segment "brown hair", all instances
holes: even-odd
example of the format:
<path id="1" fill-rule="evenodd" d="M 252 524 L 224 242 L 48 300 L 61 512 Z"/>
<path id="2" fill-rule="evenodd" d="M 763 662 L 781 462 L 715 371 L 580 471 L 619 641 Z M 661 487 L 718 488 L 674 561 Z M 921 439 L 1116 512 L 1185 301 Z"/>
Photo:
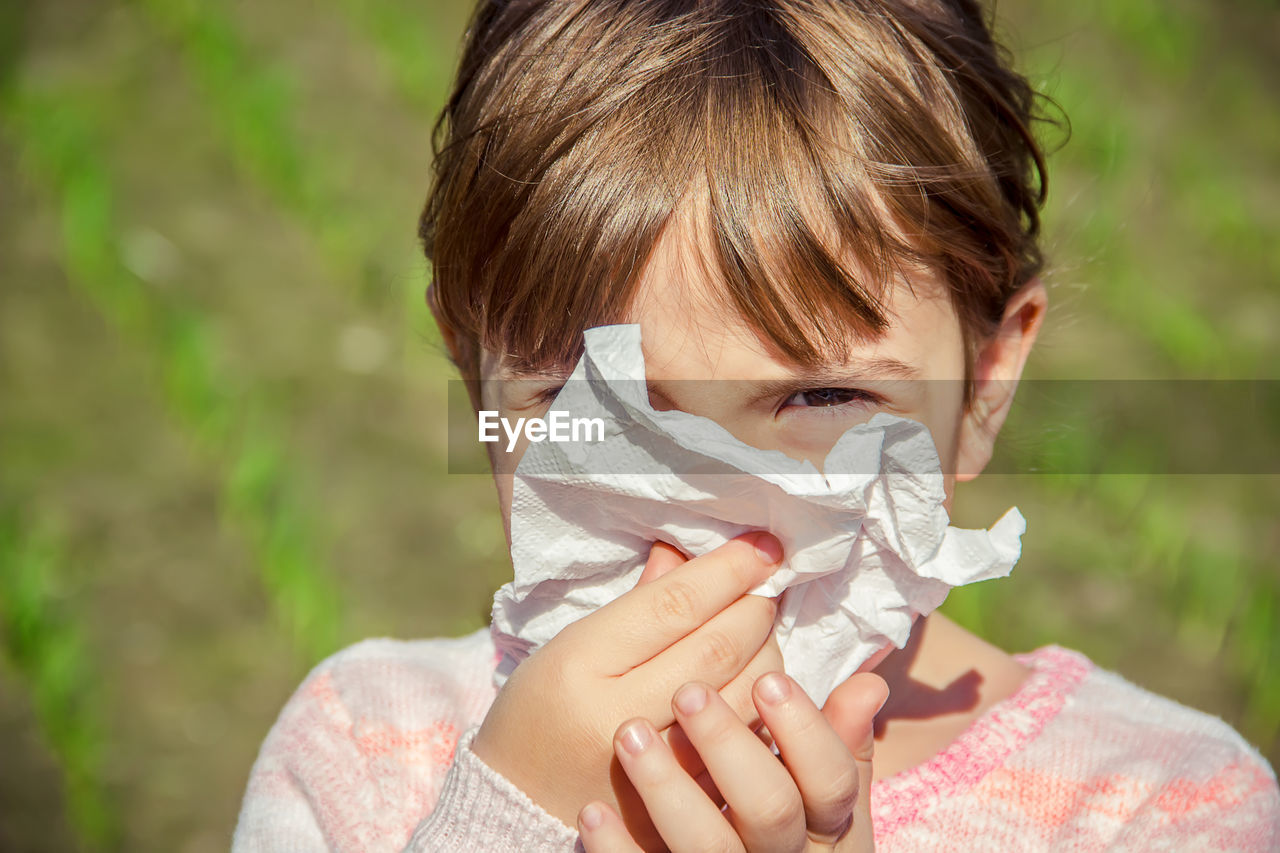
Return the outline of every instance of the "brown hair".
<path id="1" fill-rule="evenodd" d="M 435 182 L 419 224 L 426 254 L 433 264 L 432 304 L 442 325 L 456 340 L 463 374 L 475 375 L 478 345 L 507 354 L 529 370 L 566 365 L 578 356 L 583 329 L 620 320 L 654 246 L 693 192 L 699 192 L 714 268 L 733 307 L 787 357 L 808 365 L 886 327 L 883 288 L 920 264 L 939 272 L 947 285 L 970 347 L 994 330 L 1009 297 L 1043 266 L 1037 238 L 1046 183 L 1043 155 L 1032 133 L 1036 95 L 992 37 L 975 0 L 482 0 L 469 28 L 455 88 L 436 126 Z"/>

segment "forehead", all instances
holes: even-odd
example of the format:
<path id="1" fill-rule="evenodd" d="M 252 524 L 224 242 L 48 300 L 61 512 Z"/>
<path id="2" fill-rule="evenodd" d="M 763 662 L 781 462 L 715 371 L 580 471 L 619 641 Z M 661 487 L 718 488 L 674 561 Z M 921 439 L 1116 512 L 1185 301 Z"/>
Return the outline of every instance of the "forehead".
<path id="1" fill-rule="evenodd" d="M 803 312 L 803 306 L 787 305 L 789 317 L 806 319 L 813 328 L 798 331 L 811 340 L 828 342 L 816 347 L 815 358 L 800 360 L 788 354 L 729 298 L 719 265 L 712 259 L 708 233 L 696 217 L 684 217 L 665 232 L 640 277 L 635 296 L 623 319 L 641 325 L 647 370 L 652 378 L 687 379 L 779 379 L 802 373 L 819 376 L 825 373 L 874 373 L 887 378 L 961 378 L 964 370 L 961 324 L 941 276 L 927 267 L 900 274 L 881 287 L 880 307 L 885 323 L 875 330 L 832 311 Z M 858 272 L 857 259 L 848 259 L 851 270 Z M 782 301 L 794 299 L 786 292 L 775 295 Z"/>

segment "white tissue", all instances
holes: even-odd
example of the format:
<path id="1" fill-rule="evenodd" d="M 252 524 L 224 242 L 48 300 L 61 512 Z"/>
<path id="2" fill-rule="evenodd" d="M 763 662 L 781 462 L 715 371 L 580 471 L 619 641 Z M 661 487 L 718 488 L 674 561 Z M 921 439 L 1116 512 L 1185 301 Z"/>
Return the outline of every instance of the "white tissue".
<path id="1" fill-rule="evenodd" d="M 603 442 L 531 443 L 514 475 L 511 529 L 514 580 L 497 591 L 492 609 L 492 634 L 504 656 L 494 679 L 500 685 L 521 660 L 569 624 L 636 586 L 652 542 L 663 540 L 696 557 L 747 531 L 768 530 L 780 538 L 786 556 L 777 571 L 753 593 L 772 597 L 782 592 L 775 630 L 787 671 L 818 704 L 884 644 L 905 645 L 915 615 L 932 612 L 954 586 L 1007 575 L 1019 556 L 1025 521 L 1013 507 L 988 531 L 950 528 L 939 460 L 927 427 L 907 419 L 881 414 L 847 431 L 832 448 L 820 473 L 812 464 L 746 445 L 711 420 L 680 411 L 657 411 L 648 403 L 639 326 L 621 325 L 587 330 L 583 357 L 551 409 L 606 421 Z"/>

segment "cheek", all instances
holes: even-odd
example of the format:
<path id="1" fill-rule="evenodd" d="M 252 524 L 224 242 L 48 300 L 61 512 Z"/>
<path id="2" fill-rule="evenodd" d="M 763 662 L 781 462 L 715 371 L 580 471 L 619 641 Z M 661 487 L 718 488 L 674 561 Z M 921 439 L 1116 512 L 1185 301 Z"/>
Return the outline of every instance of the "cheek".
<path id="1" fill-rule="evenodd" d="M 486 445 L 491 466 L 495 478 L 509 479 L 516 469 L 527 447 L 528 443 L 523 435 L 519 437 L 513 450 L 508 453 L 507 449 L 509 438 L 506 434 L 500 433 L 497 442 L 491 442 Z"/>
<path id="2" fill-rule="evenodd" d="M 946 297 L 936 296 L 916 304 L 906 313 L 903 323 L 906 333 L 908 361 L 919 366 L 925 380 L 916 417 L 929 428 L 947 481 L 947 492 L 949 497 L 957 460 L 962 420 L 965 408 L 965 353 L 964 338 L 958 317 Z"/>
<path id="3" fill-rule="evenodd" d="M 953 474 L 958 453 L 958 446 L 964 402 L 964 392 L 963 383 L 959 381 L 945 380 L 930 382 L 929 395 L 920 419 L 929 429 L 937 449 L 943 473 Z"/>
<path id="4" fill-rule="evenodd" d="M 508 438 L 500 428 L 497 442 L 485 444 L 492 471 L 505 536 L 509 547 L 511 540 L 510 524 L 513 489 L 513 474 L 528 443 L 522 437 L 513 452 L 508 453 L 506 449 Z M 479 387 L 480 407 L 485 410 L 498 411 L 501 417 L 511 418 L 512 414 L 501 406 L 499 382 L 491 380 L 492 367 L 496 360 L 486 352 L 481 359 L 483 377 Z"/>
<path id="5" fill-rule="evenodd" d="M 507 452 L 508 435 L 502 434 L 499 441 L 487 445 L 488 452 L 504 530 L 509 547 L 511 540 L 510 523 L 513 495 L 514 473 L 529 444 L 528 440 L 521 434 L 511 452 Z M 498 410 L 513 423 L 516 417 L 502 410 Z"/>
<path id="6" fill-rule="evenodd" d="M 929 392 L 923 408 L 917 419 L 928 427 L 937 451 L 943 476 L 943 485 L 946 496 L 945 508 L 950 512 L 954 490 L 964 398 L 963 381 L 938 380 L 929 382 Z"/>
<path id="7" fill-rule="evenodd" d="M 513 477 L 508 474 L 502 475 L 495 473 L 494 479 L 505 538 L 509 549 L 511 545 L 511 512 L 513 488 Z"/>

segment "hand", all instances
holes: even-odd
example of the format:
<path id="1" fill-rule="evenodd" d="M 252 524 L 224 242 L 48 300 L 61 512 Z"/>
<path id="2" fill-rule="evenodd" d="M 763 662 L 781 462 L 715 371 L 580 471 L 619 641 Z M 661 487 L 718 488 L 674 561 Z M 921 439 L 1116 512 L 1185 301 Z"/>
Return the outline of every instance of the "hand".
<path id="1" fill-rule="evenodd" d="M 869 806 L 873 747 L 872 720 L 887 697 L 887 685 L 877 674 L 856 674 L 835 690 L 821 712 L 793 680 L 777 671 L 755 681 L 753 697 L 760 716 L 779 749 L 781 762 L 709 685 L 692 682 L 681 687 L 671 702 L 676 721 L 705 766 L 711 785 L 689 773 L 647 719 L 630 719 L 615 734 L 615 753 L 666 847 L 673 851 L 872 851 L 874 847 Z M 632 816 L 625 822 L 609 804 L 594 801 L 581 810 L 577 823 L 587 853 L 634 853 L 654 846 L 637 844 Z M 642 838 L 648 822 L 640 822 Z"/>
<path id="2" fill-rule="evenodd" d="M 710 553 L 688 561 L 675 549 L 662 543 L 654 546 L 644 573 L 644 583 L 565 629 L 520 665 L 497 696 L 471 746 L 474 753 L 549 812 L 570 825 L 585 802 L 616 802 L 610 779 L 611 737 L 620 722 L 635 715 L 646 718 L 661 730 L 674 723 L 669 699 L 678 686 L 695 678 L 724 694 L 728 704 L 754 717 L 750 690 L 757 677 L 777 666 L 776 644 L 768 644 L 777 607 L 773 600 L 744 594 L 765 580 L 781 560 L 781 544 L 767 532 L 741 536 Z"/>

